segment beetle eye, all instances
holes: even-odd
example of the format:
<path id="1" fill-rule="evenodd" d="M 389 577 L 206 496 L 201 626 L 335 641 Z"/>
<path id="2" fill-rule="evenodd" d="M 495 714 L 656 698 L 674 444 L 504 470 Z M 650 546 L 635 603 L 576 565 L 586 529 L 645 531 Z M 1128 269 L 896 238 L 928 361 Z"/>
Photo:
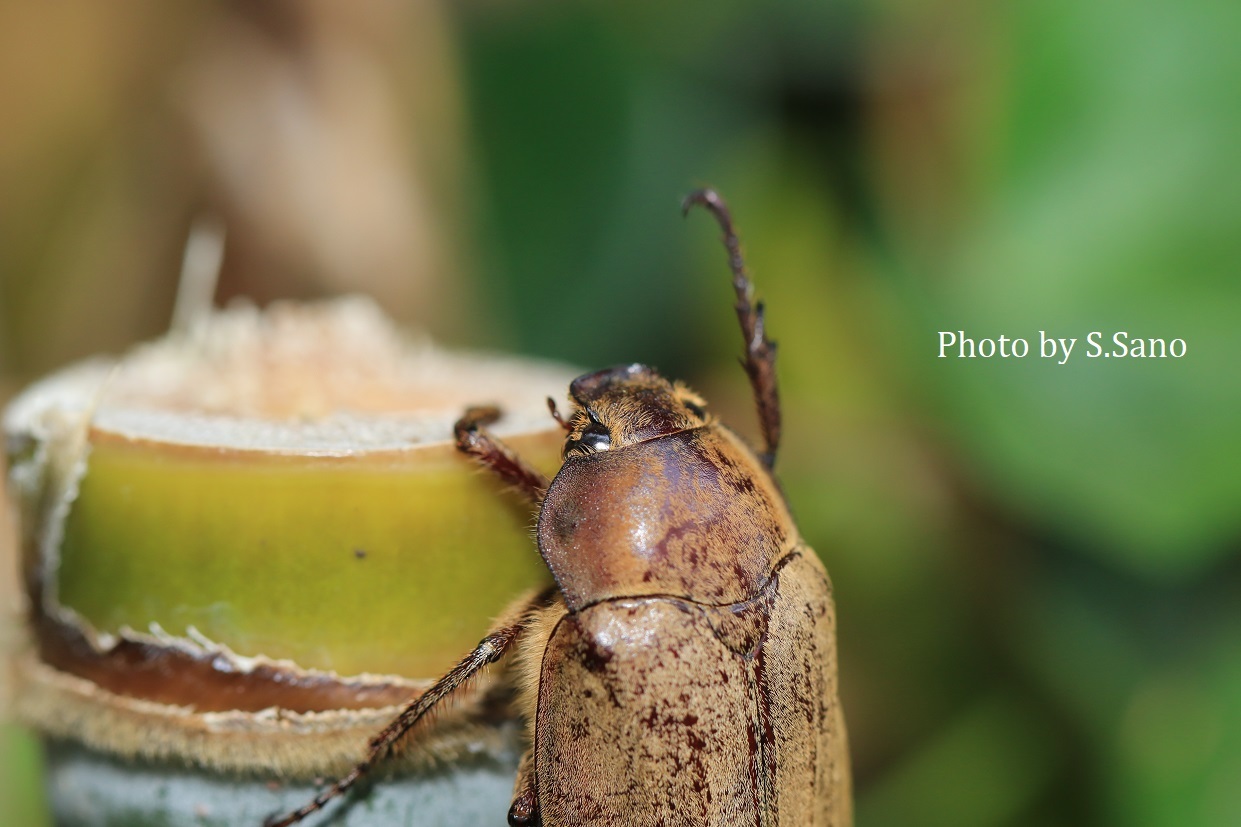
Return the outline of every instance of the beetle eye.
<path id="1" fill-rule="evenodd" d="M 566 445 L 566 454 L 573 452 L 584 454 L 589 454 L 609 450 L 611 446 L 611 436 L 607 428 L 598 422 L 594 422 L 585 429 L 578 440 L 570 440 Z"/>

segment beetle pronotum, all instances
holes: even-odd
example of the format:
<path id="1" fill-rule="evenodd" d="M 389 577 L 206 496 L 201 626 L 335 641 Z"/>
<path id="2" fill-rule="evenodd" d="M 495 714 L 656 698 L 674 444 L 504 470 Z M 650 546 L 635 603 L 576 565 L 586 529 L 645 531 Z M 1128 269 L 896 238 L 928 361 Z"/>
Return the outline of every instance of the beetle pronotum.
<path id="1" fill-rule="evenodd" d="M 684 211 L 699 205 L 711 212 L 723 230 L 746 350 L 743 362 L 756 399 L 764 446 L 759 455 L 705 411 L 701 397 L 643 365 L 616 367 L 578 377 L 568 389 L 575 409 L 566 421 L 550 408 L 567 432 L 563 466 L 550 482 L 485 430 L 501 414 L 494 408 L 471 408 L 455 426 L 458 448 L 503 478 L 538 507 L 537 544 L 557 586 L 512 607 L 470 654 L 408 707 L 372 740 L 365 760 L 303 808 L 266 822 L 267 827 L 283 827 L 301 820 L 353 786 L 414 724 L 476 672 L 516 648 L 516 668 L 522 676 L 530 745 L 519 766 L 508 824 L 523 827 L 619 827 L 623 825 L 726 825 L 842 827 L 852 823 L 847 744 L 836 688 L 835 623 L 830 581 L 815 553 L 802 542 L 771 472 L 781 433 L 773 344 L 766 338 L 762 304 L 751 304 L 751 289 L 727 206 L 714 191 L 701 189 L 684 199 Z"/>

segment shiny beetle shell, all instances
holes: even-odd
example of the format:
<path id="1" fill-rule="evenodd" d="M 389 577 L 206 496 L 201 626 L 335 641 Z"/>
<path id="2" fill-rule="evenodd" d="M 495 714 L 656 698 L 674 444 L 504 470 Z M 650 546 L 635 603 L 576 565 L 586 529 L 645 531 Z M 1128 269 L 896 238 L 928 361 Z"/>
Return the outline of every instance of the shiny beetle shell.
<path id="1" fill-rule="evenodd" d="M 849 769 L 836 683 L 835 625 L 830 582 L 816 555 L 801 541 L 774 480 L 753 452 L 733 433 L 685 404 L 686 392 L 637 365 L 584 376 L 573 384 L 573 397 L 587 415 L 582 425 L 611 433 L 609 449 L 574 455 L 575 432 L 569 435 L 569 456 L 547 492 L 538 521 L 539 550 L 555 577 L 565 604 L 541 650 L 533 731 L 534 785 L 544 827 L 567 825 L 844 825 L 849 823 Z"/>

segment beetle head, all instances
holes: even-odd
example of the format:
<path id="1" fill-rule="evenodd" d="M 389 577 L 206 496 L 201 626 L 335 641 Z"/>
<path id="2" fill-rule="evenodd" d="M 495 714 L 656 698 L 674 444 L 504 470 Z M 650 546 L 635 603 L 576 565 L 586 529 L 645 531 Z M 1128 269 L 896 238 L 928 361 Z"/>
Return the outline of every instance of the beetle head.
<path id="1" fill-rule="evenodd" d="M 709 422 L 704 400 L 682 384 L 670 382 L 645 365 L 633 364 L 605 369 L 579 377 L 571 383 L 569 392 L 577 407 L 568 423 L 569 429 L 564 451 L 566 459 L 610 450 L 704 426 Z"/>

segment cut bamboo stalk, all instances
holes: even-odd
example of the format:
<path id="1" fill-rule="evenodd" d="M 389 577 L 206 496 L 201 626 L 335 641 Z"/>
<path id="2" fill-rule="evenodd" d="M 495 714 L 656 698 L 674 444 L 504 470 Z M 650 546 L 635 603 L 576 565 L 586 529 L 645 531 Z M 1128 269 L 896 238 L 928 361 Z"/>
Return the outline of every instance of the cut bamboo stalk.
<path id="1" fill-rule="evenodd" d="M 15 704 L 21 719 L 51 738 L 53 806 L 61 823 L 88 823 L 62 781 L 85 766 L 100 779 L 134 767 L 135 791 L 179 765 L 207 772 L 193 783 L 229 785 L 211 773 L 242 772 L 254 777 L 304 780 L 337 774 L 361 756 L 367 740 L 397 709 L 471 648 L 512 599 L 550 581 L 529 535 L 531 510 L 453 450 L 450 426 L 468 404 L 494 403 L 507 412 L 495 430 L 548 474 L 556 470 L 563 433 L 547 414 L 545 398 L 562 395 L 575 372 L 565 367 L 503 357 L 456 355 L 402 335 L 366 300 L 350 299 L 319 305 L 278 305 L 262 312 L 245 306 L 208 314 L 114 362 L 96 360 L 55 374 L 20 395 L 5 413 L 4 426 L 30 619 L 29 645 L 19 659 Z M 482 755 L 499 779 L 511 771 L 515 737 L 503 674 L 478 682 L 432 726 L 416 734 L 402 760 L 408 768 L 469 765 Z M 244 794 L 232 802 L 201 802 L 222 823 L 237 823 Z M 142 816 L 179 823 L 172 811 Z"/>

